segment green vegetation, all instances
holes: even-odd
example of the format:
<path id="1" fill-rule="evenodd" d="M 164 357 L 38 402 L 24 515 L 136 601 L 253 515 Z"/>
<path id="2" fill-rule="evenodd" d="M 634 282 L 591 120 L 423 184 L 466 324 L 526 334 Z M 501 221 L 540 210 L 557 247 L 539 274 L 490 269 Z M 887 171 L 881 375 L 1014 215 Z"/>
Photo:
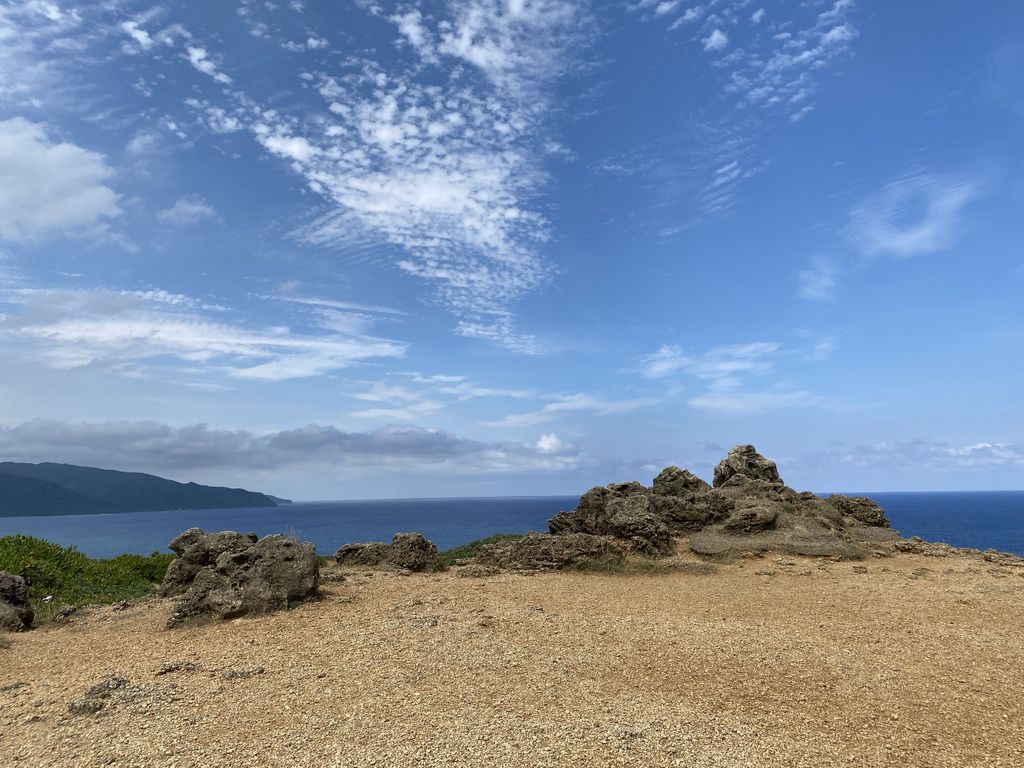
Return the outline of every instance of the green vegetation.
<path id="1" fill-rule="evenodd" d="M 74 547 L 63 547 L 31 536 L 12 535 L 0 538 L 0 570 L 24 576 L 29 584 L 29 598 L 37 614 L 37 622 L 48 618 L 63 608 L 95 603 L 113 603 L 137 598 L 152 593 L 161 581 L 174 555 L 155 552 L 150 555 L 123 555 L 109 559 L 91 559 Z"/>
<path id="2" fill-rule="evenodd" d="M 440 553 L 441 558 L 446 566 L 451 566 L 459 559 L 476 557 L 479 554 L 483 546 L 496 543 L 507 540 L 512 540 L 522 538 L 522 534 L 496 534 L 489 537 L 473 541 L 467 544 L 444 551 Z"/>

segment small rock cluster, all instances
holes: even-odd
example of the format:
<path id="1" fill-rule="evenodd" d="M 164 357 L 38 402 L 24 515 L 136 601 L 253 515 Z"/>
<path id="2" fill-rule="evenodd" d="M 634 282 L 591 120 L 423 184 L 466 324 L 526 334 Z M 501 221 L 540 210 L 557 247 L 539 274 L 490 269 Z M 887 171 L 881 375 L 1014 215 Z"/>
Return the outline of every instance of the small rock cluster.
<path id="1" fill-rule="evenodd" d="M 5 572 L 0 572 L 0 630 L 15 631 L 21 631 L 30 629 L 34 618 L 34 612 L 29 602 L 27 585 L 23 577 Z"/>
<path id="2" fill-rule="evenodd" d="M 437 547 L 419 533 L 397 533 L 390 544 L 383 542 L 351 543 L 343 546 L 335 553 L 335 558 L 338 563 L 345 566 L 388 566 L 396 569 L 416 572 L 437 571 L 444 567 Z"/>
<path id="3" fill-rule="evenodd" d="M 179 536 L 169 545 L 179 556 L 169 567 L 160 592 L 164 596 L 180 596 L 180 600 L 168 624 L 173 627 L 194 619 L 215 617 L 230 618 L 285 609 L 315 594 L 319 584 L 319 564 L 313 544 L 297 542 L 280 535 L 270 535 L 258 540 L 255 534 L 242 534 L 234 532 L 206 533 L 194 527 Z"/>

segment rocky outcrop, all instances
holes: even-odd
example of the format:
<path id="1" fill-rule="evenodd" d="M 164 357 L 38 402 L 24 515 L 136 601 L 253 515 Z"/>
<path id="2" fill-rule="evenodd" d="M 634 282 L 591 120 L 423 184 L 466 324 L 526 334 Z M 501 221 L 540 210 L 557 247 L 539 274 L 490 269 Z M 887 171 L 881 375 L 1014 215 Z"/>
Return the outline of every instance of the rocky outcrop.
<path id="1" fill-rule="evenodd" d="M 752 445 L 739 445 L 731 449 L 725 458 L 715 467 L 713 485 L 716 489 L 725 486 L 741 486 L 749 484 L 753 481 L 767 486 L 780 488 L 784 485 L 774 462 L 760 455 Z"/>
<path id="2" fill-rule="evenodd" d="M 750 552 L 778 551 L 793 554 L 848 558 L 863 557 L 882 543 L 897 539 L 880 507 L 865 497 L 832 496 L 825 500 L 810 492 L 799 493 L 785 485 L 774 462 L 760 455 L 752 445 L 738 445 L 715 467 L 713 487 L 687 470 L 672 465 L 660 472 L 649 489 L 635 482 L 596 487 L 586 492 L 575 509 L 560 513 L 548 523 L 552 535 L 584 534 L 614 538 L 628 551 L 657 556 L 674 552 L 673 537 L 687 537 L 691 550 L 703 555 L 728 555 Z"/>
<path id="3" fill-rule="evenodd" d="M 28 600 L 28 587 L 23 577 L 5 572 L 0 572 L 0 631 L 21 631 L 30 629 L 34 618 L 34 612 Z"/>
<path id="4" fill-rule="evenodd" d="M 171 597 L 185 593 L 203 568 L 215 566 L 218 559 L 223 553 L 242 551 L 257 542 L 257 535 L 253 533 L 239 533 L 231 531 L 225 531 L 217 533 L 207 533 L 198 528 L 191 528 L 182 533 L 169 544 L 169 548 L 179 556 L 169 566 L 159 592 L 160 596 Z"/>
<path id="5" fill-rule="evenodd" d="M 530 533 L 521 538 L 502 541 L 485 546 L 475 560 L 477 565 L 504 570 L 551 570 L 576 569 L 612 565 L 623 561 L 627 548 L 624 544 L 609 536 L 601 536 L 584 533 L 570 532 L 561 534 Z"/>
<path id="6" fill-rule="evenodd" d="M 382 542 L 356 543 L 344 545 L 335 553 L 335 559 L 339 564 L 349 566 L 386 566 L 418 572 L 441 570 L 444 566 L 436 546 L 430 541 L 418 533 L 397 533 L 390 544 Z"/>
<path id="7" fill-rule="evenodd" d="M 593 488 L 584 495 L 576 509 L 560 513 L 548 522 L 549 532 L 556 535 L 571 533 L 584 533 L 601 536 L 609 536 L 629 542 L 633 551 L 652 555 L 667 554 L 673 551 L 672 532 L 661 517 L 654 511 L 651 499 L 645 488 L 638 483 L 627 483 Z"/>
<path id="8" fill-rule="evenodd" d="M 664 469 L 654 478 L 652 490 L 656 494 L 672 496 L 684 496 L 688 494 L 701 493 L 710 490 L 711 486 L 688 470 L 673 466 L 669 466 Z"/>
<path id="9" fill-rule="evenodd" d="M 169 622 L 169 626 L 177 626 L 190 620 L 205 618 L 231 618 L 286 609 L 316 593 L 319 585 L 319 564 L 313 544 L 297 542 L 280 535 L 271 535 L 258 540 L 254 534 L 246 535 L 229 532 L 206 534 L 198 529 L 192 529 L 174 541 L 180 544 L 183 537 L 187 537 L 188 544 L 182 547 L 180 560 L 184 558 L 184 553 L 191 552 L 197 557 L 202 553 L 219 551 L 213 563 L 200 566 L 182 591 L 185 573 L 191 573 L 194 560 L 177 569 L 173 561 L 161 594 L 180 594 L 181 598 Z"/>

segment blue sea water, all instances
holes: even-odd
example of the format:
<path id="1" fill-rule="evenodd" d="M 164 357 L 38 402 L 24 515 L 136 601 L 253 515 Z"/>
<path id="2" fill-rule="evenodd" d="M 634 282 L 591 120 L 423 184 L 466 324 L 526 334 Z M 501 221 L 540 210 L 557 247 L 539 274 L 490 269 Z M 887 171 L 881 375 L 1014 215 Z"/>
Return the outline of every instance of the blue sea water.
<path id="1" fill-rule="evenodd" d="M 418 499 L 297 503 L 278 507 L 133 513 L 76 516 L 0 518 L 0 535 L 18 533 L 40 537 L 64 545 L 74 545 L 92 557 L 108 557 L 127 552 L 144 553 L 165 549 L 168 542 L 183 530 L 194 526 L 209 530 L 253 531 L 260 535 L 283 533 L 313 542 L 321 554 L 330 554 L 343 544 L 356 541 L 389 540 L 396 531 L 418 531 L 444 549 L 500 532 L 515 533 L 546 529 L 546 520 L 558 512 L 575 506 L 578 496 L 540 497 Z M 1024 556 L 1024 491 L 1010 492 L 901 492 L 867 493 L 885 508 L 892 525 L 905 536 L 918 535 L 925 539 L 981 549 L 992 548 Z"/>

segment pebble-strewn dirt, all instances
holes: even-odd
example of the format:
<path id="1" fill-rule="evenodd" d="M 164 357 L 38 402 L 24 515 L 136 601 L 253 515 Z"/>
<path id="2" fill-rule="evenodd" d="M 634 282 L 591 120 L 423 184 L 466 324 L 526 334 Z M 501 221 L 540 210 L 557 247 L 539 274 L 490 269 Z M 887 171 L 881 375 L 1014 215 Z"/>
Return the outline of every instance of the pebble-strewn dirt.
<path id="1" fill-rule="evenodd" d="M 1024 569 L 965 557 L 937 558 L 903 555 L 855 564 L 772 557 L 719 566 L 715 573 L 617 576 L 584 574 L 502 575 L 484 578 L 359 572 L 325 585 L 323 599 L 287 613 L 174 630 L 163 629 L 172 605 L 154 599 L 118 612 L 108 607 L 82 612 L 68 625 L 8 637 L 11 646 L 0 649 L 0 766 L 83 768 L 90 766 L 583 766 L 1024 766 Z"/>

